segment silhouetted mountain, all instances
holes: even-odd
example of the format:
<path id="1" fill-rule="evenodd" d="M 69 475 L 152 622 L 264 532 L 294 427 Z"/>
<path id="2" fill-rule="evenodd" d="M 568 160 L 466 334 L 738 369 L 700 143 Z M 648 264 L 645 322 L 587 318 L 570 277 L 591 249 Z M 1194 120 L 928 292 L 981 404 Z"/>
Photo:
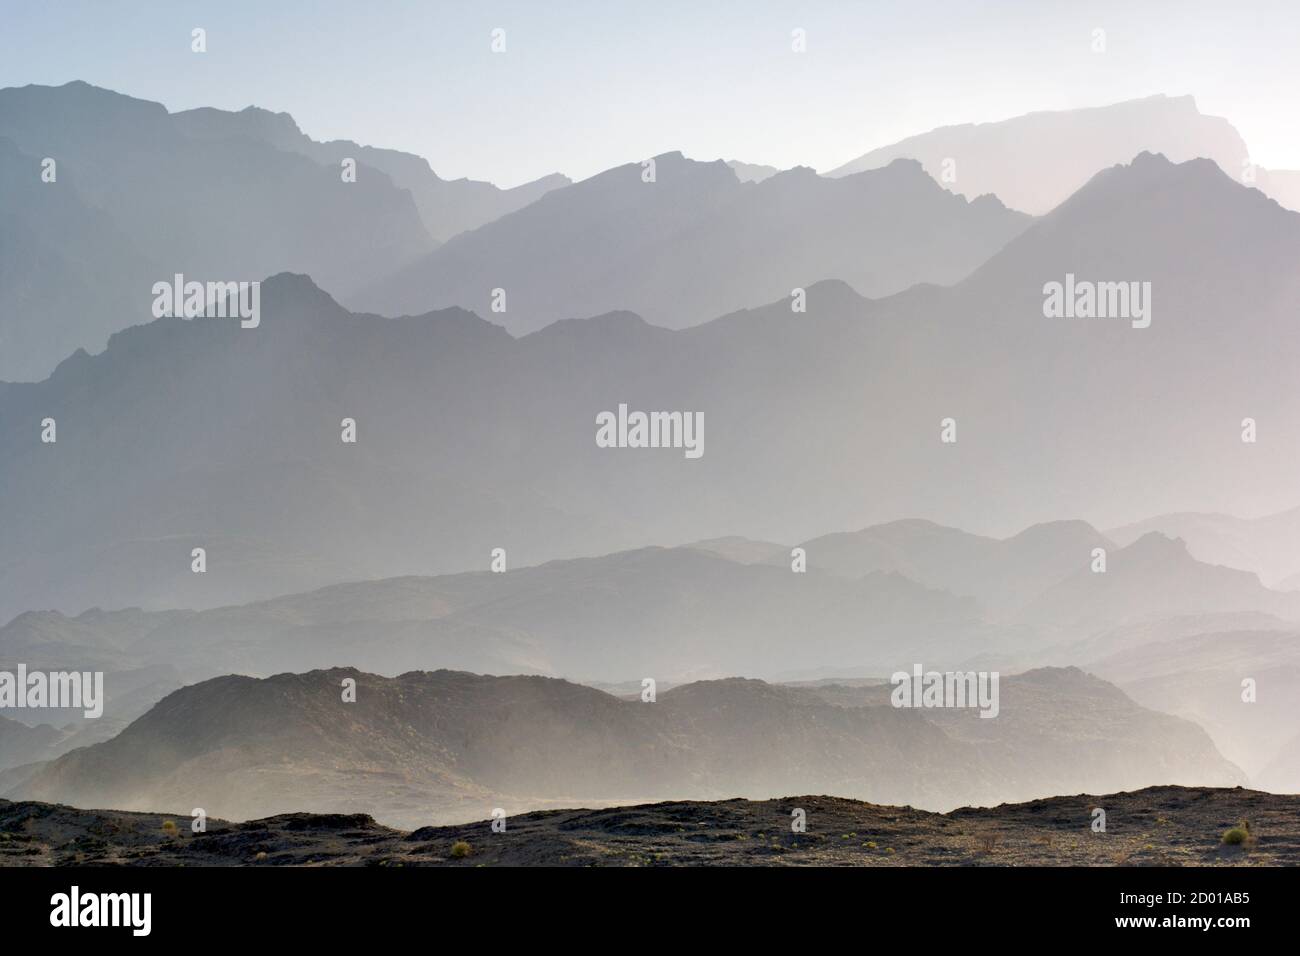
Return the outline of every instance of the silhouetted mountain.
<path id="1" fill-rule="evenodd" d="M 965 276 L 1025 227 L 1029 219 L 988 198 L 969 203 L 938 188 L 914 162 L 900 162 L 885 169 L 832 182 L 803 167 L 781 172 L 759 182 L 741 182 L 727 164 L 697 162 L 672 152 L 655 158 L 655 181 L 644 182 L 642 164 L 623 165 L 546 196 L 529 207 L 456 239 L 345 300 L 358 307 L 390 315 L 419 312 L 432 307 L 461 306 L 487 315 L 494 289 L 505 290 L 505 309 L 489 316 L 516 333 L 528 333 L 557 320 L 628 308 L 655 325 L 678 328 L 694 325 L 731 310 L 767 303 L 825 279 L 843 280 L 864 295 L 892 294 L 919 282 L 951 283 Z"/>
<path id="2" fill-rule="evenodd" d="M 151 319 L 153 282 L 170 281 L 176 272 L 201 281 L 253 281 L 286 269 L 306 272 L 336 293 L 360 286 L 433 248 L 410 195 L 376 168 L 361 169 L 354 183 L 343 183 L 341 169 L 236 133 L 224 138 L 189 136 L 186 123 L 160 105 L 76 82 L 59 87 L 30 86 L 0 90 L 0 137 L 13 145 L 0 146 L 5 189 L 0 204 L 10 218 L 0 230 L 7 281 L 0 283 L 1 378 L 39 379 L 77 346 L 99 351 L 109 332 Z M 42 181 L 42 159 L 55 159 L 55 182 Z"/>
<path id="3" fill-rule="evenodd" d="M 1110 541 L 1083 521 L 1063 521 L 1037 525 L 1002 541 L 915 519 L 892 522 L 855 532 L 826 535 L 802 544 L 815 567 L 854 577 L 877 571 L 892 571 L 933 588 L 976 598 L 993 616 L 1007 616 L 1047 589 L 1080 569 L 1088 567 L 1094 547 L 1110 547 Z"/>
<path id="4" fill-rule="evenodd" d="M 1288 632 L 1296 630 L 1296 623 L 1260 611 L 1228 611 L 1197 614 L 1185 614 L 1159 618 L 1150 618 L 1102 628 L 1083 640 L 1054 648 L 1054 653 L 1062 656 L 1055 659 L 1077 661 L 1081 666 L 1101 670 L 1103 661 L 1115 655 L 1145 646 L 1166 643 L 1207 634 L 1240 631 L 1275 631 Z"/>
<path id="5" fill-rule="evenodd" d="M 1184 540 L 1190 553 L 1199 560 L 1257 573 L 1266 584 L 1286 589 L 1286 582 L 1300 573 L 1300 507 L 1254 519 L 1242 519 L 1222 514 L 1184 513 L 1161 515 L 1116 529 L 1108 533 L 1118 543 L 1127 544 L 1148 533 L 1157 532 Z"/>
<path id="6" fill-rule="evenodd" d="M 1283 436 L 1300 432 L 1300 402 L 1289 357 L 1300 345 L 1293 307 L 1300 298 L 1300 218 L 1199 160 L 1179 166 L 1145 155 L 1104 173 L 954 288 L 926 286 L 874 303 L 831 281 L 809 287 L 807 314 L 792 313 L 787 299 L 678 332 L 656 328 L 625 312 L 559 323 L 520 339 L 460 309 L 397 320 L 348 314 L 304 277 L 277 276 L 262 288 L 262 325 L 250 331 L 232 321 L 164 319 L 117 334 L 101 356 L 74 355 L 45 382 L 0 389 L 0 484 L 0 615 L 46 606 L 74 613 L 87 606 L 209 607 L 349 580 L 486 568 L 492 548 L 506 548 L 511 568 L 564 557 L 735 534 L 791 542 L 911 515 L 994 535 L 1077 514 L 1109 527 L 1140 515 L 1253 501 L 1294 507 L 1300 462 Z M 1151 327 L 1134 329 L 1130 320 L 1045 318 L 1043 286 L 1068 275 L 1152 283 Z M 702 458 L 688 459 L 682 449 L 598 448 L 595 417 L 624 403 L 631 409 L 699 411 L 706 423 Z M 58 444 L 39 443 L 41 420 L 58 419 Z M 1260 420 L 1259 442 L 1241 442 L 1241 419 Z M 207 574 L 189 571 L 194 547 L 208 548 Z M 345 416 L 359 423 L 356 444 L 339 441 Z M 1089 560 L 1078 540 L 1061 566 Z M 957 441 L 941 442 L 941 421 L 952 417 Z M 545 197 L 529 209 L 544 207 L 578 185 Z"/>
<path id="7" fill-rule="evenodd" d="M 918 159 L 930 175 L 956 193 L 972 198 L 991 192 L 1010 207 L 1037 215 L 1052 210 L 1103 168 L 1125 162 L 1142 151 L 1163 153 L 1175 162 L 1204 157 L 1214 161 L 1230 176 L 1241 177 L 1249 154 L 1244 141 L 1226 119 L 1200 114 L 1193 97 L 1159 95 L 1096 108 L 1035 112 L 1003 121 L 942 127 L 872 151 L 825 174 L 834 178 L 882 167 L 901 158 Z"/>
<path id="8" fill-rule="evenodd" d="M 0 665 L 23 663 L 34 669 L 99 668 L 108 672 L 106 713 L 117 718 L 149 689 L 156 692 L 149 705 L 177 684 L 235 671 L 265 675 L 286 669 L 336 666 L 349 662 L 384 675 L 440 667 L 507 673 L 530 672 L 590 681 L 618 681 L 651 676 L 666 683 L 742 672 L 767 677 L 831 665 L 840 671 L 888 673 L 913 661 L 899 654 L 927 653 L 927 662 L 955 661 L 968 655 L 968 644 L 981 625 L 974 602 L 925 588 L 896 574 L 876 573 L 853 579 L 736 562 L 696 550 L 649 548 L 597 558 L 553 562 L 497 574 L 486 571 L 432 578 L 404 578 L 349 584 L 242 606 L 198 612 L 91 611 L 72 619 L 53 612 L 21 615 L 0 630 Z"/>
<path id="9" fill-rule="evenodd" d="M 0 132 L 0 379 L 41 379 L 63 359 L 82 348 L 102 349 L 110 334 L 131 321 L 147 319 L 151 284 L 163 274 L 107 214 L 90 204 L 80 195 L 78 171 L 65 167 L 57 169 L 57 183 L 45 183 L 40 179 L 42 154 L 27 155 Z"/>
<path id="10" fill-rule="evenodd" d="M 200 806 L 213 815 L 236 818 L 271 813 L 288 806 L 338 813 L 365 805 L 381 820 L 403 823 L 482 819 L 497 805 L 512 814 L 565 800 L 604 803 L 725 793 L 756 798 L 789 791 L 793 780 L 810 790 L 928 807 L 997 802 L 1038 792 L 1074 792 L 1087 784 L 1131 790 L 1155 779 L 1230 785 L 1242 778 L 1194 724 L 1141 709 L 1110 685 L 1077 671 L 1037 671 L 1002 682 L 1002 717 L 982 721 L 974 711 L 943 713 L 871 705 L 844 707 L 826 704 L 810 691 L 736 679 L 687 685 L 662 694 L 656 702 L 628 701 L 563 681 L 524 677 L 481 677 L 460 672 L 408 673 L 392 680 L 346 669 L 268 678 L 223 677 L 177 691 L 111 741 L 67 754 L 49 764 L 5 796 L 121 808 Z M 356 681 L 356 702 L 342 701 L 344 679 Z"/>
<path id="11" fill-rule="evenodd" d="M 732 561 L 743 564 L 782 564 L 790 560 L 791 550 L 790 546 L 766 541 L 759 541 L 739 536 L 725 536 L 691 543 L 687 547 L 724 557 Z"/>
<path id="12" fill-rule="evenodd" d="M 737 160 L 727 160 L 727 164 L 733 171 L 741 182 L 761 182 L 782 171 L 776 167 L 759 164 L 752 164 Z"/>
<path id="13" fill-rule="evenodd" d="M 28 763 L 52 759 L 58 753 L 57 748 L 65 734 L 48 723 L 32 726 L 0 715 L 0 771 Z"/>
<path id="14" fill-rule="evenodd" d="M 1279 438 L 1300 425 L 1300 403 L 1285 383 L 1290 373 L 1278 356 L 1292 349 L 1297 327 L 1285 317 L 1300 298 L 1300 278 L 1289 263 L 1300 250 L 1300 217 L 1233 181 L 1205 159 L 1177 165 L 1145 153 L 1126 166 L 1105 170 L 954 289 L 919 289 L 888 302 L 890 317 L 908 328 L 907 350 L 895 357 L 905 368 L 942 367 L 951 378 L 938 380 L 925 407 L 933 416 L 962 414 L 978 429 L 981 451 L 992 441 L 1004 449 L 1002 481 L 1015 487 L 1023 502 L 1055 499 L 1054 514 L 1097 514 L 1115 509 L 1118 498 L 1159 498 L 1165 505 L 1138 514 L 1168 511 L 1173 500 L 1223 503 L 1224 510 L 1293 507 L 1300 464 Z M 1045 285 L 1071 276 L 1090 282 L 1150 282 L 1151 326 L 1134 329 L 1137 318 L 1045 318 Z M 1257 445 L 1241 441 L 1244 418 L 1258 419 L 1264 432 Z M 995 474 L 982 472 L 980 490 L 996 494 Z M 1001 439 L 1013 422 L 1018 434 L 1015 443 Z M 1064 500 L 1051 489 L 1072 488 Z"/>
<path id="15" fill-rule="evenodd" d="M 1020 620 L 1058 626 L 1083 625 L 1095 630 L 1133 622 L 1183 615 L 1249 611 L 1272 614 L 1288 620 L 1300 620 L 1300 594 L 1272 591 L 1262 586 L 1255 574 L 1196 561 L 1188 552 L 1184 543 L 1153 532 L 1108 555 L 1104 574 L 1084 566 L 1033 600 L 1020 615 Z"/>
<path id="16" fill-rule="evenodd" d="M 263 142 L 277 149 L 300 154 L 337 169 L 346 157 L 386 175 L 398 188 L 410 191 L 428 234 L 440 243 L 463 231 L 471 230 L 527 205 L 549 191 L 569 184 L 570 179 L 558 173 L 506 190 L 489 183 L 467 179 L 445 180 L 436 175 L 425 158 L 400 151 L 360 145 L 348 140 L 315 141 L 301 132 L 291 115 L 252 107 L 236 112 L 202 108 L 176 113 L 173 119 L 187 135 L 204 140 L 222 140 L 241 137 Z"/>
<path id="17" fill-rule="evenodd" d="M 1257 169 L 1256 174 L 1256 183 L 1260 189 L 1288 209 L 1300 211 L 1300 171 L 1290 170 L 1271 170 Z"/>
<path id="18" fill-rule="evenodd" d="M 105 670 L 105 716 L 93 721 L 69 711 L 58 719 L 78 727 L 77 745 L 103 740 L 179 685 L 234 671 L 263 676 L 292 668 L 328 668 L 348 663 L 385 675 L 436 668 L 543 674 L 605 685 L 611 693 L 639 695 L 641 678 L 653 677 L 663 690 L 682 681 L 741 672 L 766 678 L 886 675 L 920 662 L 930 668 L 1014 671 L 1028 664 L 1100 660 L 1099 672 L 1131 689 L 1142 703 L 1223 726 L 1217 710 L 1187 712 L 1186 698 L 1210 670 L 1178 652 L 1157 697 L 1121 661 L 1239 621 L 1259 622 L 1290 639 L 1300 615 L 1300 596 L 1267 591 L 1247 573 L 1197 563 L 1178 545 L 1155 536 L 1111 553 L 1108 571 L 1068 574 L 1058 584 L 1052 567 L 1083 560 L 1094 533 L 1081 523 L 1060 522 L 998 542 L 919 522 L 900 522 L 845 537 L 856 549 L 808 543 L 809 572 L 796 575 L 780 564 L 746 563 L 700 547 L 649 549 L 512 570 L 352 583 L 246 605 L 199 612 L 90 611 L 73 619 L 53 612 L 23 614 L 0 630 L 0 667 Z M 876 680 L 834 680 L 804 685 L 819 699 L 838 706 L 886 702 L 888 691 Z M 891 555 L 913 572 L 973 593 L 971 598 L 926 588 L 893 571 L 873 570 L 858 578 L 852 559 L 878 556 L 890 540 L 900 545 Z M 1256 768 L 1281 745 L 1274 735 L 1252 734 L 1252 745 L 1242 748 L 1234 735 L 1214 734 L 1223 752 Z M 1010 611 L 1025 599 L 1025 581 L 1011 588 L 995 580 L 997 572 L 1018 573 L 1036 554 L 1044 566 L 1036 578 L 1044 594 L 1019 615 Z M 1252 674 L 1270 672 L 1272 643 L 1231 656 L 1234 666 Z M 1004 619 L 982 617 L 978 600 L 1000 609 Z M 1266 617 L 1259 607 L 1290 612 L 1292 623 Z M 848 562 L 833 570 L 817 566 L 822 557 Z M 1043 546 L 1064 534 L 1060 550 Z"/>

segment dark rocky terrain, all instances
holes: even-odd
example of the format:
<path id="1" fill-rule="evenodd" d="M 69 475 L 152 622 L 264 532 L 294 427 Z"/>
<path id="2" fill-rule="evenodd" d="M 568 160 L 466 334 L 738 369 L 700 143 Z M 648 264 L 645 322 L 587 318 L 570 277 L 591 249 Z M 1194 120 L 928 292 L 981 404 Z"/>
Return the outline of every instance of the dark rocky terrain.
<path id="1" fill-rule="evenodd" d="M 963 808 L 944 815 L 829 797 L 805 796 L 762 801 L 670 802 L 616 808 L 545 811 L 508 818 L 506 833 L 493 833 L 489 822 L 403 831 L 380 826 L 368 815 L 285 814 L 238 824 L 210 818 L 206 834 L 191 834 L 188 816 L 83 810 L 45 803 L 0 801 L 0 865 L 59 866 L 363 865 L 367 866 L 500 865 L 646 866 L 651 865 L 871 865 L 900 866 L 1004 865 L 1075 866 L 1150 865 L 1294 865 L 1300 861 L 1300 796 L 1280 796 L 1242 789 L 1155 787 L 1130 793 L 1066 796 L 989 808 Z M 1222 833 L 1245 820 L 1252 837 L 1242 846 L 1225 846 Z M 1107 810 L 1107 833 L 1091 833 L 1091 813 L 1098 805 Z M 807 832 L 791 833 L 791 809 L 806 810 Z M 453 846 L 467 844 L 465 855 L 454 856 Z"/>

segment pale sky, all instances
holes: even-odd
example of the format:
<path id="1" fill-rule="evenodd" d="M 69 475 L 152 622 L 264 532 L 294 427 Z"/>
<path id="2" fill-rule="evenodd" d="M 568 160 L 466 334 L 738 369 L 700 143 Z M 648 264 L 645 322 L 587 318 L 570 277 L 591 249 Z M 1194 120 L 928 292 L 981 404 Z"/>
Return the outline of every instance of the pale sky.
<path id="1" fill-rule="evenodd" d="M 831 169 L 873 148 L 945 124 L 1002 119 L 1033 110 L 1094 106 L 1158 93 L 1195 95 L 1202 112 L 1228 117 L 1244 137 L 1256 164 L 1300 170 L 1300 3 L 1290 0 L 1260 2 L 1005 0 L 998 2 L 816 0 L 812 2 L 644 2 L 565 0 L 496 3 L 434 0 L 161 2 L 6 0 L 0 3 L 0 87 L 80 79 L 181 110 L 203 105 L 235 110 L 251 104 L 291 113 L 314 139 L 342 138 L 419 153 L 445 178 L 468 176 L 510 186 L 557 170 L 580 179 L 615 165 L 678 148 L 692 157 Z M 190 52 L 190 30 L 207 29 L 208 53 Z M 807 31 L 807 53 L 791 52 L 791 30 Z M 506 53 L 491 53 L 491 30 L 505 29 Z M 1092 52 L 1093 29 L 1106 30 L 1106 53 Z"/>

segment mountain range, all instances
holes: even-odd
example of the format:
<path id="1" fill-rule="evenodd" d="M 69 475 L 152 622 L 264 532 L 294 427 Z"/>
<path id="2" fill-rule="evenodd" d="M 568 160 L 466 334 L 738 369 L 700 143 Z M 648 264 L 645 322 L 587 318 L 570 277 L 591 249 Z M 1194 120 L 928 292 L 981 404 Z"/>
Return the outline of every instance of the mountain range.
<path id="1" fill-rule="evenodd" d="M 967 201 L 944 191 L 914 161 L 902 160 L 883 169 L 832 181 L 802 166 L 746 183 L 724 161 L 700 162 L 672 153 L 654 157 L 655 179 L 648 183 L 642 163 L 623 165 L 547 195 L 532 205 L 452 240 L 343 300 L 353 308 L 393 315 L 455 305 L 477 310 L 519 335 L 535 331 L 558 320 L 628 309 L 655 326 L 678 328 L 695 325 L 737 308 L 759 306 L 824 280 L 843 280 L 864 296 L 888 295 L 922 282 L 951 283 L 965 277 L 1029 224 L 1029 217 L 1008 210 L 993 196 Z M 496 289 L 505 290 L 504 310 L 488 311 Z"/>
<path id="2" fill-rule="evenodd" d="M 1108 536 L 1121 543 L 1128 543 L 1143 535 L 1154 531 L 1184 540 L 1190 552 L 1200 560 L 1232 567 L 1258 574 L 1267 585 L 1285 590 L 1300 590 L 1300 557 L 1295 546 L 1300 539 L 1300 507 L 1252 519 L 1244 519 L 1225 514 L 1205 513 L 1183 513 L 1160 515 L 1109 531 Z"/>
<path id="3" fill-rule="evenodd" d="M 1300 781 L 1300 759 L 1293 742 L 1300 727 L 1300 699 L 1291 691 L 1300 675 L 1300 634 L 1294 626 L 1286 630 L 1229 630 L 1214 628 L 1168 640 L 1135 644 L 1092 663 L 1089 668 L 1120 685 L 1130 696 L 1146 706 L 1190 719 L 1205 728 L 1221 749 L 1232 756 L 1257 785 L 1280 792 L 1293 792 Z M 1252 689 L 1248 695 L 1245 683 L 1249 681 Z"/>
<path id="4" fill-rule="evenodd" d="M 486 819 L 497 805 L 510 814 L 561 803 L 623 803 L 655 798 L 761 797 L 806 790 L 930 808 L 997 802 L 1094 786 L 1134 789 L 1156 780 L 1230 786 L 1244 779 L 1192 723 L 1145 710 L 1104 682 L 1072 669 L 1034 671 L 1003 682 L 1001 718 L 981 721 L 976 712 L 901 710 L 888 705 L 888 687 L 851 707 L 827 703 L 814 691 L 738 679 L 687 684 L 663 693 L 656 701 L 622 700 L 590 688 L 548 678 L 478 676 L 461 672 L 411 672 L 391 679 L 346 669 L 254 679 L 234 676 L 207 681 L 173 693 L 111 741 L 73 751 L 41 767 L 4 796 L 125 809 L 201 806 L 208 814 L 238 819 L 295 809 L 349 813 L 364 805 L 381 821 L 407 826 Z M 344 680 L 355 681 L 356 701 L 342 700 Z"/>
<path id="5" fill-rule="evenodd" d="M 1288 208 L 1300 211 L 1300 174 L 1293 171 L 1271 171 L 1251 166 L 1248 146 L 1227 119 L 1201 114 L 1192 96 L 1154 96 L 1099 107 L 1036 112 L 1006 120 L 943 127 L 873 150 L 824 174 L 830 177 L 848 176 L 887 165 L 901 158 L 917 160 L 940 183 L 969 199 L 991 192 L 1012 208 L 1039 216 L 1058 206 L 1100 169 L 1129 160 L 1140 152 L 1159 152 L 1176 162 L 1205 157 L 1217 163 L 1228 175 L 1256 185 Z"/>
<path id="6" fill-rule="evenodd" d="M 425 158 L 401 151 L 362 145 L 349 140 L 315 141 L 302 132 L 291 115 L 250 106 L 238 112 L 201 108 L 173 113 L 173 122 L 186 135 L 199 141 L 219 143 L 234 139 L 247 139 L 287 153 L 300 154 L 322 165 L 337 169 L 347 157 L 385 176 L 399 189 L 409 191 L 427 233 L 439 244 L 460 233 L 470 231 L 535 201 L 547 192 L 569 184 L 569 178 L 557 173 L 506 190 L 487 182 L 465 179 L 447 180 L 438 176 Z"/>
<path id="7" fill-rule="evenodd" d="M 110 333 L 151 318 L 153 284 L 179 273 L 200 281 L 254 281 L 284 270 L 305 272 L 336 294 L 360 287 L 434 248 L 438 241 L 524 205 L 567 180 L 555 176 L 508 191 L 470 180 L 441 181 L 421 157 L 339 141 L 316 143 L 301 133 L 290 116 L 252 109 L 234 113 L 205 109 L 171 114 L 161 105 L 74 81 L 61 87 L 30 86 L 0 90 L 0 277 L 0 380 L 38 380 L 79 347 L 100 351 Z M 357 163 L 355 181 L 345 183 L 341 163 L 346 156 Z M 42 178 L 46 159 L 54 161 L 52 182 Z"/>
<path id="8" fill-rule="evenodd" d="M 1279 753 L 1295 720 L 1280 697 L 1277 655 L 1300 643 L 1300 595 L 1267 590 L 1248 573 L 1195 561 L 1182 544 L 1152 533 L 1126 548 L 1110 547 L 1106 572 L 1093 571 L 1091 545 L 1103 537 L 1082 522 L 1056 522 L 998 541 L 914 520 L 804 543 L 808 570 L 799 574 L 774 556 L 751 562 L 759 547 L 726 557 L 712 541 L 675 549 L 651 548 L 509 570 L 356 582 L 249 604 L 201 611 L 92 610 L 72 618 L 52 611 L 23 613 L 0 629 L 0 669 L 104 670 L 105 717 L 85 720 L 76 712 L 6 710 L 8 718 L 52 720 L 65 728 L 41 759 L 112 736 L 178 687 L 232 673 L 266 676 L 287 670 L 352 666 L 384 676 L 437 668 L 568 678 L 621 693 L 638 693 L 645 677 L 664 687 L 741 673 L 817 689 L 829 682 L 854 688 L 826 701 L 849 704 L 890 674 L 919 663 L 929 668 L 1015 672 L 1038 666 L 1082 664 L 1119 685 L 1145 706 L 1185 716 L 1209 727 L 1220 751 L 1252 776 Z M 1210 666 L 1161 650 L 1189 643 L 1233 647 L 1247 627 L 1258 639 Z M 1253 677 L 1264 686 L 1265 704 L 1244 708 L 1239 704 L 1242 677 Z M 1166 665 L 1160 687 L 1150 684 L 1147 659 Z M 1195 698 L 1191 687 L 1214 689 Z"/>
<path id="9" fill-rule="evenodd" d="M 490 810 L 818 792 L 933 809 L 1156 784 L 1300 786 L 1295 682 L 1300 676 L 1300 533 L 1296 306 L 1300 301 L 1300 174 L 1254 169 L 1236 130 L 1182 96 L 939 130 L 869 154 L 829 174 L 664 153 L 572 183 L 557 174 L 506 191 L 486 182 L 441 179 L 423 157 L 344 140 L 312 141 L 286 112 L 166 108 L 75 82 L 0 91 L 0 380 L 0 543 L 0 668 L 104 670 L 106 716 L 12 708 L 0 713 L 0 796 L 130 809 L 198 806 L 235 820 L 293 810 L 372 814 L 401 827 L 480 820 Z M 1003 672 L 1000 718 L 889 707 L 889 674 L 913 667 Z M 261 319 L 151 317 L 151 283 L 172 277 L 261 281 Z M 597 426 L 632 410 L 696 422 L 697 447 L 610 447 Z M 1114 314 L 1086 318 L 1074 290 L 1095 288 Z"/>
<path id="10" fill-rule="evenodd" d="M 1233 178 L 1258 187 L 1290 208 L 1300 207 L 1300 173 L 1251 167 L 1243 140 L 1226 120 L 1201 115 L 1191 97 L 1156 97 L 1096 108 L 1033 114 L 998 123 L 943 128 L 875 151 L 822 177 L 805 167 L 783 170 L 736 160 L 699 163 L 674 152 L 654 157 L 655 181 L 645 182 L 643 160 L 616 167 L 576 184 L 558 173 L 509 189 L 469 179 L 442 180 L 423 157 L 346 140 L 314 141 L 286 113 L 251 107 L 235 112 L 203 107 L 179 112 L 78 81 L 61 86 L 0 89 L 0 213 L 0 380 L 37 381 L 77 348 L 98 351 L 112 332 L 149 319 L 153 284 L 180 274 L 203 281 L 252 281 L 284 271 L 303 273 L 353 310 L 416 314 L 445 305 L 471 309 L 521 335 L 557 320 L 628 310 L 657 325 L 678 328 L 768 303 L 824 280 L 842 280 L 866 297 L 879 298 L 921 283 L 953 284 L 969 274 L 1032 222 L 1016 209 L 1046 215 L 1099 171 L 1145 151 L 1162 152 L 1174 161 L 1207 157 Z M 356 181 L 344 182 L 341 164 L 356 161 Z M 57 163 L 55 182 L 43 181 L 46 160 Z M 954 180 L 943 164 L 961 159 Z"/>
<path id="11" fill-rule="evenodd" d="M 493 548 L 506 548 L 511 565 L 738 533 L 770 541 L 803 541 L 823 531 L 868 526 L 909 514 L 995 536 L 1067 515 L 1086 515 L 1099 527 L 1190 507 L 1293 507 L 1300 465 L 1283 436 L 1300 430 L 1300 398 L 1291 387 L 1300 218 L 1201 159 L 1179 165 L 1148 154 L 1099 176 L 954 287 L 919 286 L 883 300 L 866 300 L 840 282 L 809 287 L 806 313 L 792 312 L 788 299 L 682 330 L 663 330 L 625 312 L 554 324 L 521 339 L 459 308 L 399 319 L 349 313 L 302 276 L 281 275 L 263 284 L 261 327 L 242 330 L 234 320 L 161 319 L 114 335 L 103 354 L 75 353 L 41 383 L 0 385 L 0 438 L 11 451 L 1 462 L 0 615 L 48 606 L 73 613 L 90 606 L 210 607 L 350 580 L 484 568 Z M 1069 274 L 1150 281 L 1154 306 L 1150 328 L 1132 328 L 1130 320 L 1046 318 L 1042 287 Z M 595 418 L 620 406 L 700 412 L 707 423 L 703 457 L 690 460 L 678 449 L 598 448 Z M 189 571 L 194 547 L 210 551 L 207 575 Z M 46 416 L 58 421 L 57 444 L 38 441 Z M 344 417 L 359 423 L 356 444 L 339 441 Z M 1259 419 L 1258 442 L 1241 441 L 1244 418 Z M 950 417 L 956 442 L 941 440 Z"/>

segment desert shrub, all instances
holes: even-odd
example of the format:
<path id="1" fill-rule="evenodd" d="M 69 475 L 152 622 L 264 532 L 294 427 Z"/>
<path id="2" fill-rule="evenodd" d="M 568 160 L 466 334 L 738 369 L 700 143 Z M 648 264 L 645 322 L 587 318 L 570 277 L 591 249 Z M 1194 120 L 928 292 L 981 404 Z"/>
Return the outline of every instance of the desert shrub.
<path id="1" fill-rule="evenodd" d="M 1225 831 L 1222 836 L 1222 842 L 1226 845 L 1236 846 L 1245 844 L 1248 840 L 1250 835 L 1247 827 L 1243 826 L 1236 826 Z"/>
<path id="2" fill-rule="evenodd" d="M 470 855 L 472 851 L 469 843 L 463 840 L 455 842 L 451 848 L 451 856 L 456 859 L 461 859 Z"/>
<path id="3" fill-rule="evenodd" d="M 176 836 L 178 832 L 178 827 L 174 820 L 167 819 L 161 825 L 162 830 L 169 836 Z"/>

